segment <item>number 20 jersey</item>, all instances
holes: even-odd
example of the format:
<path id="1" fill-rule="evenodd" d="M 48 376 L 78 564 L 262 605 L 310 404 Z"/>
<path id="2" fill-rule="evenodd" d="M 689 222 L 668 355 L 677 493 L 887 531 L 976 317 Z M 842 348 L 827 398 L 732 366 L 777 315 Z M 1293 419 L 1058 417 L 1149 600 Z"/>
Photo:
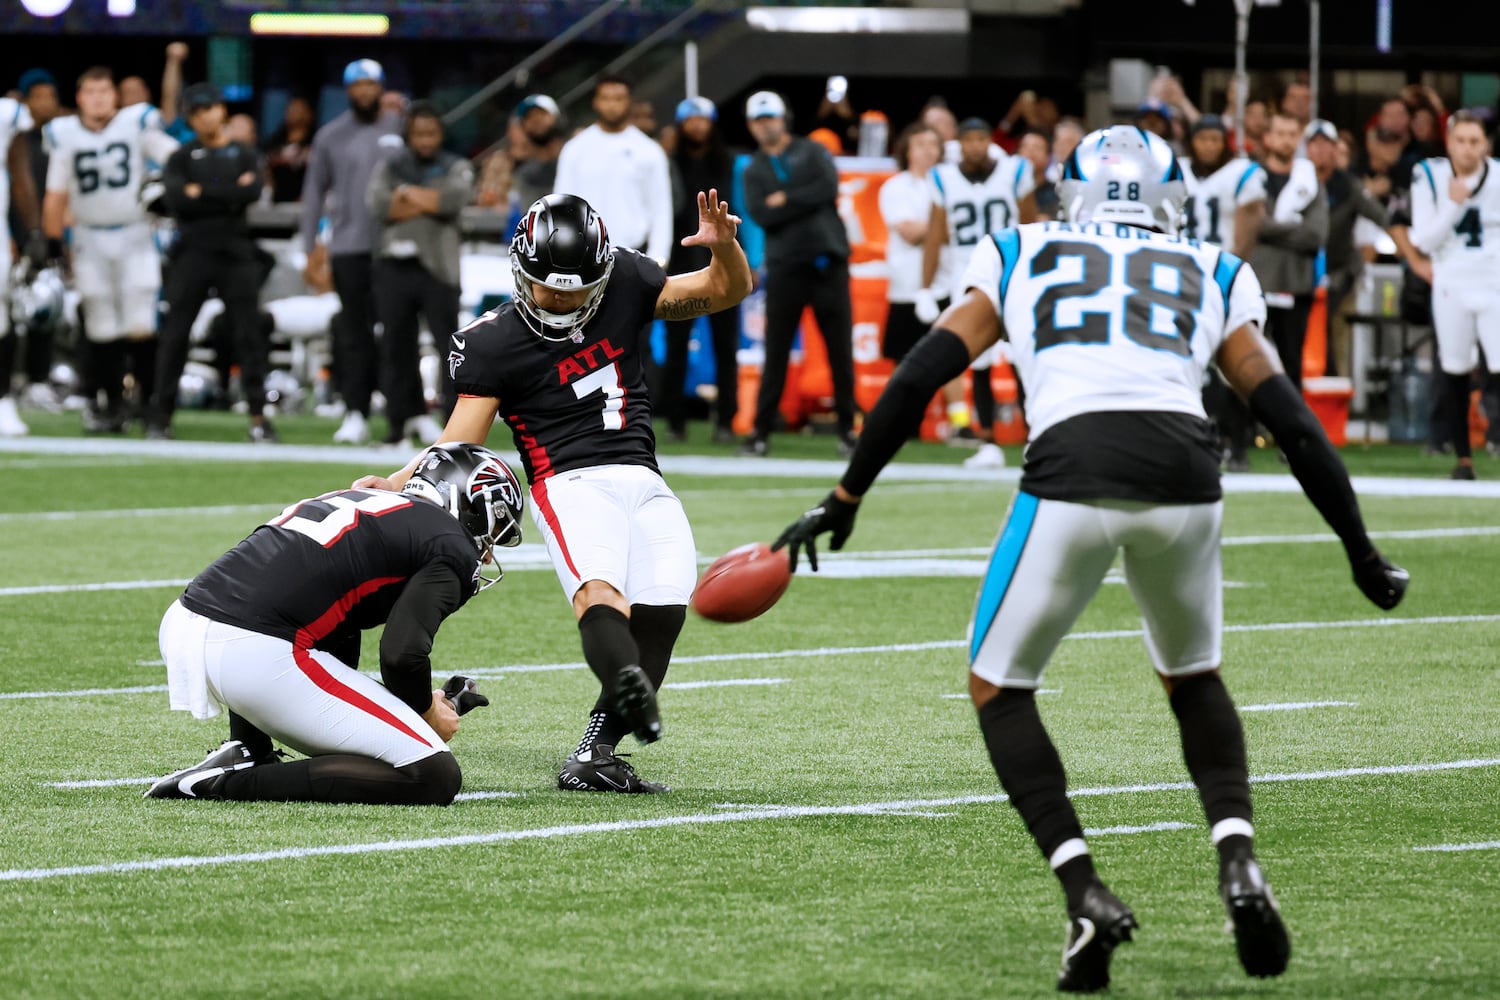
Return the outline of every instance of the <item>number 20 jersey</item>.
<path id="1" fill-rule="evenodd" d="M 342 490 L 292 504 L 202 571 L 188 586 L 180 600 L 187 609 L 210 619 L 311 647 L 334 631 L 371 628 L 385 623 L 408 578 L 434 561 L 450 567 L 463 586 L 463 602 L 475 593 L 479 560 L 476 544 L 455 518 L 436 505 L 385 490 Z"/>
<path id="2" fill-rule="evenodd" d="M 1001 317 L 1011 359 L 1025 389 L 1029 442 L 1024 479 L 1043 477 L 1047 470 L 1035 466 L 1051 455 L 1056 463 L 1118 467 L 1116 489 L 1061 483 L 1093 477 L 1076 469 L 1055 478 L 1063 500 L 1091 494 L 1188 503 L 1217 492 L 1217 455 L 1201 466 L 1199 452 L 1207 426 L 1201 398 L 1204 374 L 1228 334 L 1246 323 L 1263 324 L 1266 314 L 1260 286 L 1251 268 L 1222 248 L 1125 225 L 1046 222 L 1009 229 L 978 245 L 962 284 L 983 291 Z M 1195 480 L 1153 485 L 1150 474 L 1132 468 L 1160 462 L 1161 479 L 1172 480 L 1191 456 Z M 1123 459 L 1136 449 L 1136 461 Z"/>
<path id="3" fill-rule="evenodd" d="M 533 485 L 558 473 L 600 465 L 641 465 L 658 472 L 650 404 L 641 359 L 643 330 L 652 319 L 667 276 L 658 264 L 631 249 L 614 247 L 615 261 L 599 309 L 586 325 L 579 340 L 545 341 L 529 328 L 510 301 L 452 335 L 447 363 L 458 394 L 499 399 L 499 415 L 511 430 L 529 482 Z"/>

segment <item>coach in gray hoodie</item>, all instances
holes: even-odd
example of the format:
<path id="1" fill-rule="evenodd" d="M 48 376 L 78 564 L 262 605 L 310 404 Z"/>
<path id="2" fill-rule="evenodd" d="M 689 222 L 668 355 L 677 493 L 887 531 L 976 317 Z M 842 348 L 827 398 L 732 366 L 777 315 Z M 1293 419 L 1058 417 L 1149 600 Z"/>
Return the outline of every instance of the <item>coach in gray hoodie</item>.
<path id="1" fill-rule="evenodd" d="M 326 215 L 329 221 L 326 242 L 334 284 L 343 309 L 333 328 L 333 362 L 339 391 L 346 407 L 344 422 L 334 436 L 335 442 L 361 444 L 369 439 L 368 419 L 371 395 L 378 377 L 373 325 L 372 282 L 372 253 L 379 227 L 365 200 L 376 165 L 403 148 L 400 116 L 379 113 L 385 75 L 378 61 L 363 58 L 349 64 L 342 75 L 351 108 L 317 131 L 303 187 L 300 235 L 304 252 L 311 255 L 317 243 L 320 221 Z M 310 269 L 304 276 L 312 284 Z"/>

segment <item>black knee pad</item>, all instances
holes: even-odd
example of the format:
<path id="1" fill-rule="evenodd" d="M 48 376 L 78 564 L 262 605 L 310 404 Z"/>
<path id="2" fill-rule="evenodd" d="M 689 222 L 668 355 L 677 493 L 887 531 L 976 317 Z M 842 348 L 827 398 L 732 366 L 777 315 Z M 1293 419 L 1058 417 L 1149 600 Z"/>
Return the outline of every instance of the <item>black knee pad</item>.
<path id="1" fill-rule="evenodd" d="M 447 806 L 452 803 L 461 788 L 462 778 L 461 770 L 452 752 L 444 751 L 397 769 L 421 784 L 423 791 L 414 804 Z"/>

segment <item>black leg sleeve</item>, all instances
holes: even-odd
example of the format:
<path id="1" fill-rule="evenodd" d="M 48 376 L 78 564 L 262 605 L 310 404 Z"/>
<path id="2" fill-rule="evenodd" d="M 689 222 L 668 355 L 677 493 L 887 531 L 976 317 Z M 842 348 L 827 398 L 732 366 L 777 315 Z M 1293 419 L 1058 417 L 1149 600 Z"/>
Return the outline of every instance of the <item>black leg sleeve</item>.
<path id="1" fill-rule="evenodd" d="M 972 369 L 972 394 L 974 406 L 980 428 L 992 434 L 996 411 L 996 403 L 991 380 L 992 368 Z"/>
<path id="2" fill-rule="evenodd" d="M 993 766 L 1003 788 L 1034 838 L 1044 858 L 1049 860 L 1064 842 L 1084 837 L 1081 825 L 1066 793 L 1067 779 L 1061 760 L 1043 725 L 1031 691 L 1006 689 L 979 708 L 979 720 Z"/>
<path id="3" fill-rule="evenodd" d="M 656 690 L 660 689 L 668 667 L 673 649 L 685 622 L 686 605 L 659 606 L 636 604 L 631 607 L 630 627 L 640 653 L 639 664 Z"/>
<path id="4" fill-rule="evenodd" d="M 1170 703 L 1179 725 L 1185 762 L 1198 791 L 1210 827 L 1224 819 L 1252 820 L 1252 812 L 1245 744 L 1241 721 L 1219 674 L 1215 671 L 1186 678 L 1176 683 L 1170 696 Z"/>
<path id="5" fill-rule="evenodd" d="M 346 804 L 404 805 L 450 805 L 461 786 L 461 770 L 450 752 L 444 751 L 399 768 L 375 759 L 356 755 L 324 755 L 284 763 L 260 765 L 225 775 L 213 797 L 242 801 L 289 801 Z"/>

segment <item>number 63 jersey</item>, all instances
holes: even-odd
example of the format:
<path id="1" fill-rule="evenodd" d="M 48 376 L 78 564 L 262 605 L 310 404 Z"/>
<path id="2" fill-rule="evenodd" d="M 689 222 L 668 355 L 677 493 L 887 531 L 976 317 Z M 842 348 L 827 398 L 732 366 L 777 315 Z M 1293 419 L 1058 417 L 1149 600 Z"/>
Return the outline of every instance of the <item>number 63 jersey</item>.
<path id="1" fill-rule="evenodd" d="M 989 298 L 1001 320 L 1012 363 L 1024 387 L 1029 437 L 1021 488 L 1043 498 L 1070 500 L 1109 498 L 1171 503 L 1211 502 L 1220 498 L 1218 445 L 1206 419 L 1200 396 L 1205 373 L 1227 335 L 1246 323 L 1264 324 L 1265 308 L 1260 285 L 1251 268 L 1222 248 L 1122 224 L 1047 222 L 1012 228 L 981 243 L 972 258 L 962 287 L 979 289 Z"/>

